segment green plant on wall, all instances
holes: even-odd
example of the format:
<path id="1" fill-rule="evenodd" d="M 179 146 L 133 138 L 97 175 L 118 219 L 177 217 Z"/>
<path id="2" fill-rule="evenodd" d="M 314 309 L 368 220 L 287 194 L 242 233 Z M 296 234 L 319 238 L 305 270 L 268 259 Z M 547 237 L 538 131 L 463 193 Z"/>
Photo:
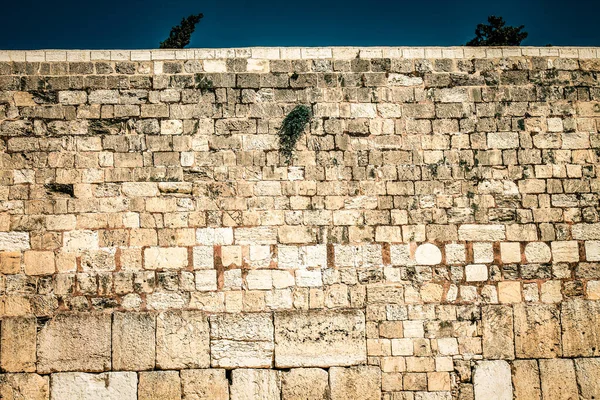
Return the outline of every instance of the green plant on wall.
<path id="1" fill-rule="evenodd" d="M 298 105 L 285 117 L 279 131 L 279 151 L 285 158 L 287 165 L 291 162 L 293 153 L 297 142 L 302 135 L 307 125 L 312 118 L 312 112 L 310 107 L 305 105 Z"/>

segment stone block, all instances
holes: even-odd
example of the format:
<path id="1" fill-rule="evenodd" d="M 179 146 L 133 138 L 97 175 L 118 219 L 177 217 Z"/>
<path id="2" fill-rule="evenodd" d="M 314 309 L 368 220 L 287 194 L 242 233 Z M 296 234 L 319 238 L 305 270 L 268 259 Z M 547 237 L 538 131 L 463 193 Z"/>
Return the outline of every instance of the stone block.
<path id="1" fill-rule="evenodd" d="M 54 253 L 50 251 L 26 251 L 24 254 L 24 270 L 27 275 L 44 275 L 53 274 L 55 270 Z"/>
<path id="2" fill-rule="evenodd" d="M 270 400 L 281 400 L 281 385 L 280 372 L 275 370 L 265 369 L 235 369 L 232 373 L 232 380 L 230 388 L 230 400 L 253 400 L 257 399 Z"/>
<path id="3" fill-rule="evenodd" d="M 36 368 L 36 345 L 37 323 L 36 319 L 32 317 L 17 317 L 13 318 L 4 318 L 1 322 L 0 364 L 3 372 L 35 372 Z"/>
<path id="4" fill-rule="evenodd" d="M 379 367 L 367 366 L 359 366 L 350 368 L 332 367 L 329 371 L 329 376 L 331 395 L 331 400 L 346 400 L 350 399 L 373 400 L 381 400 L 381 373 Z"/>
<path id="5" fill-rule="evenodd" d="M 147 269 L 182 269 L 188 266 L 188 256 L 187 249 L 182 247 L 152 247 L 144 249 L 144 267 Z"/>
<path id="6" fill-rule="evenodd" d="M 465 267 L 465 276 L 467 282 L 479 282 L 488 280 L 488 273 L 487 266 L 483 264 L 470 264 Z"/>
<path id="7" fill-rule="evenodd" d="M 181 371 L 181 380 L 183 396 L 183 400 L 229 400 L 229 384 L 224 369 L 191 369 Z"/>
<path id="8" fill-rule="evenodd" d="M 321 400 L 329 398 L 329 384 L 327 371 L 319 368 L 295 368 L 282 373 L 282 400 Z"/>
<path id="9" fill-rule="evenodd" d="M 460 226 L 458 232 L 460 240 L 473 241 L 498 241 L 505 240 L 505 225 L 479 225 L 465 224 Z"/>
<path id="10" fill-rule="evenodd" d="M 550 248 L 546 243 L 540 242 L 531 242 L 526 245 L 525 250 L 525 257 L 528 263 L 546 263 L 550 262 L 552 255 Z"/>
<path id="11" fill-rule="evenodd" d="M 7 400 L 49 400 L 49 396 L 50 392 L 49 387 L 49 377 L 35 374 L 25 373 L 14 374 L 10 373 L 6 373 L 4 374 L 0 374 L 0 399 Z"/>
<path id="12" fill-rule="evenodd" d="M 587 399 L 600 399 L 600 358 L 584 358 L 575 360 L 575 366 L 578 384 L 580 388 L 580 398 Z"/>
<path id="13" fill-rule="evenodd" d="M 0 232 L 0 251 L 10 251 L 8 252 L 28 250 L 30 247 L 30 242 L 29 233 L 25 232 Z"/>
<path id="14" fill-rule="evenodd" d="M 273 340 L 273 323 L 271 314 L 224 314 L 214 316 L 210 318 L 211 332 L 211 363 L 213 367 L 268 367 L 272 365 L 274 345 Z"/>
<path id="15" fill-rule="evenodd" d="M 112 368 L 115 370 L 124 370 L 139 371 L 153 369 L 155 364 L 156 352 L 155 342 L 156 334 L 156 322 L 153 314 L 145 313 L 130 313 L 115 313 L 113 317 L 112 334 Z"/>
<path id="16" fill-rule="evenodd" d="M 361 311 L 357 311 L 288 312 L 275 314 L 275 363 L 278 368 L 299 367 L 324 367 L 363 364 L 366 360 L 365 317 Z"/>
<path id="17" fill-rule="evenodd" d="M 415 254 L 415 259 L 417 264 L 422 265 L 436 265 L 440 263 L 442 259 L 442 255 L 440 249 L 435 245 L 430 243 L 426 243 L 417 247 Z"/>
<path id="18" fill-rule="evenodd" d="M 514 343 L 513 320 L 513 310 L 511 306 L 499 305 L 482 306 L 482 322 L 483 344 L 483 354 L 486 359 L 514 359 Z"/>
<path id="19" fill-rule="evenodd" d="M 476 364 L 473 379 L 475 400 L 487 400 L 491 399 L 498 400 L 512 400 L 513 396 L 511 378 L 511 370 L 509 364 L 505 361 L 498 360 L 494 361 L 481 361 Z"/>
<path id="20" fill-rule="evenodd" d="M 93 374 L 77 372 L 69 372 L 65 373 L 57 373 L 52 375 L 51 395 L 51 399 L 74 399 L 97 400 L 137 400 L 137 374 L 134 372 L 112 372 L 97 374 Z"/>
<path id="21" fill-rule="evenodd" d="M 71 314 L 57 314 L 54 318 L 47 321 L 39 330 L 37 339 L 38 372 L 43 373 L 70 371 L 101 372 L 111 368 L 111 318 L 110 314 L 84 313 L 73 313 Z"/>
<path id="22" fill-rule="evenodd" d="M 514 360 L 512 366 L 512 378 L 514 390 L 514 400 L 541 400 L 541 392 L 539 370 L 537 360 Z"/>
<path id="23" fill-rule="evenodd" d="M 563 356 L 568 357 L 600 357 L 600 301 L 580 300 L 572 300 L 561 303 L 561 312 L 563 351 Z"/>
<path id="24" fill-rule="evenodd" d="M 551 243 L 553 262 L 579 262 L 579 249 L 577 241 L 556 241 Z"/>
<path id="25" fill-rule="evenodd" d="M 209 325 L 205 314 L 194 311 L 170 311 L 159 314 L 157 318 L 156 331 L 156 366 L 161 369 L 207 368 L 210 364 L 209 343 Z"/>
<path id="26" fill-rule="evenodd" d="M 555 305 L 537 304 L 516 304 L 514 308 L 515 342 L 516 354 L 517 358 L 551 358 L 560 356 L 561 343 L 560 332 L 560 314 L 558 309 Z"/>
<path id="27" fill-rule="evenodd" d="M 498 294 L 500 303 L 519 303 L 522 301 L 521 288 L 521 282 L 517 281 L 503 281 L 498 283 Z"/>
<path id="28" fill-rule="evenodd" d="M 573 360 L 569 359 L 539 359 L 541 382 L 541 389 L 544 400 L 567 400 L 579 398 L 577 383 Z"/>
<path id="29" fill-rule="evenodd" d="M 138 395 L 137 400 L 181 400 L 181 391 L 182 385 L 178 371 L 148 371 L 148 372 L 139 372 Z"/>

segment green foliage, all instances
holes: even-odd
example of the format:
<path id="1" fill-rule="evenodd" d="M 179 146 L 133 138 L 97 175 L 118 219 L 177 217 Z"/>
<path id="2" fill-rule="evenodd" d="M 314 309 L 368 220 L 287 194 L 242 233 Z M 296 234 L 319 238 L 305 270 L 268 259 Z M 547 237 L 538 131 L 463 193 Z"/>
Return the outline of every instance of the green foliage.
<path id="1" fill-rule="evenodd" d="M 309 106 L 303 105 L 298 105 L 285 117 L 279 131 L 279 136 L 280 152 L 285 158 L 286 163 L 289 164 L 291 161 L 294 149 L 297 142 L 303 133 L 307 125 L 312 118 L 312 112 Z"/>
<path id="2" fill-rule="evenodd" d="M 180 24 L 171 28 L 170 35 L 165 41 L 161 42 L 159 48 L 164 49 L 179 49 L 183 48 L 189 44 L 191 36 L 195 30 L 196 26 L 204 16 L 201 13 L 196 15 L 191 15 L 186 18 L 183 18 Z"/>
<path id="3" fill-rule="evenodd" d="M 200 74 L 196 74 L 195 77 L 195 82 L 196 88 L 201 90 L 202 93 L 213 89 L 214 87 L 212 80 L 211 80 L 207 77 Z"/>
<path id="4" fill-rule="evenodd" d="M 502 17 L 492 16 L 488 16 L 488 24 L 478 24 L 475 31 L 476 37 L 465 44 L 468 46 L 519 46 L 524 39 L 528 36 L 528 32 L 523 32 L 524 24 L 518 27 L 506 26 L 506 23 Z"/>

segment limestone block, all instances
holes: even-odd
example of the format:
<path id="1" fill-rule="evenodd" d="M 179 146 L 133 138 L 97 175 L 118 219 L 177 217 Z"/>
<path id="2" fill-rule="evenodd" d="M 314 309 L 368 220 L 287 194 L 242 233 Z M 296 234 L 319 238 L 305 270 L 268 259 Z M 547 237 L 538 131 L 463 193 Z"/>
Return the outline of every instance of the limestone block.
<path id="1" fill-rule="evenodd" d="M 578 243 L 575 241 L 555 241 L 551 243 L 553 259 L 554 262 L 575 262 L 579 261 L 579 252 Z"/>
<path id="2" fill-rule="evenodd" d="M 224 369 L 191 369 L 181 371 L 181 380 L 183 396 L 183 400 L 229 400 L 229 384 Z"/>
<path id="3" fill-rule="evenodd" d="M 200 271 L 196 271 L 195 276 L 195 280 L 196 290 L 201 291 L 214 291 L 218 289 L 217 280 L 217 270 L 202 270 Z"/>
<path id="4" fill-rule="evenodd" d="M 26 250 L 30 248 L 30 243 L 29 233 L 25 232 L 0 232 L 0 251 L 21 251 Z"/>
<path id="5" fill-rule="evenodd" d="M 436 265 L 440 263 L 442 259 L 442 255 L 440 249 L 435 245 L 430 243 L 426 243 L 417 247 L 415 254 L 415 259 L 417 264 L 422 265 Z"/>
<path id="6" fill-rule="evenodd" d="M 541 382 L 541 388 L 544 400 L 570 400 L 579 398 L 577 383 L 573 360 L 569 359 L 539 359 Z"/>
<path id="7" fill-rule="evenodd" d="M 357 311 L 349 311 L 295 312 L 275 313 L 275 362 L 277 367 L 322 367 L 360 364 L 366 362 L 365 321 L 364 313 Z"/>
<path id="8" fill-rule="evenodd" d="M 470 264 L 465 267 L 465 276 L 467 282 L 488 281 L 488 273 L 487 266 L 483 264 Z"/>
<path id="9" fill-rule="evenodd" d="M 600 399 L 600 358 L 583 358 L 575 360 L 575 366 L 578 385 L 579 383 L 581 394 L 581 398 L 586 399 Z"/>
<path id="10" fill-rule="evenodd" d="M 194 311 L 172 311 L 159 314 L 157 318 L 156 337 L 156 365 L 160 369 L 206 368 L 210 365 L 209 344 L 209 325 L 206 317 L 203 313 Z"/>
<path id="11" fill-rule="evenodd" d="M 230 228 L 200 228 L 196 230 L 196 242 L 200 245 L 205 245 L 203 246 L 212 245 L 229 245 L 233 244 L 233 230 Z"/>
<path id="12" fill-rule="evenodd" d="M 57 373 L 52 375 L 51 394 L 51 399 L 74 399 L 97 400 L 137 400 L 137 374 L 134 372 L 112 372 L 97 374 L 93 374 L 77 372 L 69 372 L 67 373 Z"/>
<path id="13" fill-rule="evenodd" d="M 31 317 L 17 317 L 13 318 L 6 318 L 1 321 L 0 367 L 6 372 L 34 372 L 36 368 L 36 344 L 37 322 L 35 318 Z"/>
<path id="14" fill-rule="evenodd" d="M 514 390 L 514 400 L 541 400 L 541 390 L 538 364 L 536 360 L 514 360 L 512 367 L 512 375 Z"/>
<path id="15" fill-rule="evenodd" d="M 381 400 L 381 373 L 379 367 L 365 366 L 359 366 L 349 368 L 333 367 L 329 369 L 329 373 L 331 396 L 331 400 L 346 400 L 350 399 L 373 400 Z"/>
<path id="16" fill-rule="evenodd" d="M 98 249 L 99 245 L 98 232 L 94 231 L 84 230 L 77 230 L 75 231 L 68 231 L 63 233 L 63 251 L 66 252 L 76 253 L 80 253 L 85 250 Z"/>
<path id="17" fill-rule="evenodd" d="M 477 242 L 473 244 L 473 255 L 475 263 L 489 263 L 493 262 L 494 258 L 493 246 L 492 243 L 486 242 L 481 243 Z"/>
<path id="18" fill-rule="evenodd" d="M 595 223 L 593 224 L 574 224 L 572 227 L 572 235 L 574 240 L 600 240 L 600 223 Z"/>
<path id="19" fill-rule="evenodd" d="M 53 274 L 55 270 L 54 253 L 50 251 L 26 251 L 24 254 L 24 270 L 27 275 L 42 275 Z"/>
<path id="20" fill-rule="evenodd" d="M 525 254 L 526 260 L 530 263 L 546 263 L 550 262 L 552 254 L 550 248 L 546 243 L 540 242 L 531 242 L 526 245 L 525 250 Z"/>
<path id="21" fill-rule="evenodd" d="M 514 309 L 515 341 L 516 354 L 517 358 L 551 358 L 560 356 L 561 341 L 560 334 L 560 317 L 558 308 L 554 305 L 540 304 L 515 304 Z"/>
<path id="22" fill-rule="evenodd" d="M 197 246 L 193 248 L 193 265 L 194 269 L 210 269 L 214 268 L 214 250 L 213 246 Z"/>
<path id="23" fill-rule="evenodd" d="M 482 361 L 477 363 L 473 377 L 475 400 L 487 400 L 491 399 L 498 400 L 512 400 L 513 396 L 511 378 L 511 370 L 509 364 L 505 361 L 498 360 L 494 361 Z"/>
<path id="24" fill-rule="evenodd" d="M 138 395 L 138 400 L 181 400 L 181 391 L 182 385 L 178 371 L 148 371 L 148 372 L 139 372 Z"/>
<path id="25" fill-rule="evenodd" d="M 16 374 L 7 373 L 5 374 L 0 374 L 0 398 L 4 400 L 49 400 L 49 377 L 26 373 Z"/>
<path id="26" fill-rule="evenodd" d="M 260 227 L 244 228 L 236 228 L 234 234 L 235 239 L 235 243 L 239 245 L 258 245 L 277 244 L 277 229 L 273 227 L 265 226 Z M 232 244 L 230 243 L 224 243 L 227 244 Z"/>
<path id="27" fill-rule="evenodd" d="M 501 259 L 504 264 L 513 263 L 521 263 L 521 253 L 520 244 L 516 242 L 500 242 Z"/>
<path id="28" fill-rule="evenodd" d="M 321 400 L 329 398 L 329 389 L 328 374 L 326 370 L 315 368 L 295 368 L 282 373 L 282 400 Z"/>
<path id="29" fill-rule="evenodd" d="M 144 267 L 147 269 L 182 269 L 188 266 L 188 257 L 187 248 L 179 247 L 149 247 L 144 250 Z"/>
<path id="30" fill-rule="evenodd" d="M 266 369 L 235 369 L 232 373 L 232 381 L 230 389 L 231 400 L 253 400 L 257 399 L 270 400 L 280 400 L 281 396 L 281 389 L 280 375 L 279 371 Z"/>
<path id="31" fill-rule="evenodd" d="M 272 363 L 274 346 L 273 341 L 273 335 L 274 329 L 271 314 L 224 314 L 210 317 L 211 335 L 211 362 L 213 367 L 270 367 Z"/>
<path id="32" fill-rule="evenodd" d="M 485 359 L 514 359 L 514 343 L 513 320 L 513 310 L 511 306 L 499 305 L 482 306 L 483 353 Z"/>
<path id="33" fill-rule="evenodd" d="M 112 368 L 115 370 L 126 370 L 137 371 L 154 369 L 156 351 L 155 346 L 155 329 L 156 323 L 154 315 L 147 313 L 130 313 L 115 313 L 113 317 L 112 336 Z"/>
<path id="34" fill-rule="evenodd" d="M 105 314 L 71 313 L 73 314 L 58 314 L 42 326 L 38 333 L 37 349 L 38 363 L 38 372 L 45 373 L 67 371 L 78 371 L 101 372 L 109 369 L 111 365 L 111 315 Z"/>
<path id="35" fill-rule="evenodd" d="M 563 342 L 563 356 L 568 357 L 596 357 L 600 356 L 600 301 L 578 300 L 564 301 L 561 305 L 562 338 Z"/>
<path id="36" fill-rule="evenodd" d="M 21 270 L 21 252 L 4 252 L 0 253 L 0 273 L 5 274 L 18 274 Z"/>
<path id="37" fill-rule="evenodd" d="M 517 281 L 503 281 L 498 283 L 498 294 L 500 303 L 518 303 L 522 301 L 521 290 L 521 282 Z"/>
<path id="38" fill-rule="evenodd" d="M 480 225 L 464 224 L 459 227 L 458 233 L 460 240 L 473 241 L 498 241 L 505 240 L 505 225 Z"/>

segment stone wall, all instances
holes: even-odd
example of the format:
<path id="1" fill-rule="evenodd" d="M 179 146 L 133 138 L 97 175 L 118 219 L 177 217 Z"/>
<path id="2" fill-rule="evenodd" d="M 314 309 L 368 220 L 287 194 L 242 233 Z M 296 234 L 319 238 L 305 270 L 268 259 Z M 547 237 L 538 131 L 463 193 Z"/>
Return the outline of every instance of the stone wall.
<path id="1" fill-rule="evenodd" d="M 0 399 L 100 399 L 107 400 L 246 399 L 522 400 L 595 399 L 600 398 L 600 242 L 598 160 L 600 156 L 600 52 L 597 48 L 272 48 L 159 51 L 0 51 Z M 314 117 L 288 166 L 279 150 L 279 125 L 296 104 L 310 105 Z"/>

